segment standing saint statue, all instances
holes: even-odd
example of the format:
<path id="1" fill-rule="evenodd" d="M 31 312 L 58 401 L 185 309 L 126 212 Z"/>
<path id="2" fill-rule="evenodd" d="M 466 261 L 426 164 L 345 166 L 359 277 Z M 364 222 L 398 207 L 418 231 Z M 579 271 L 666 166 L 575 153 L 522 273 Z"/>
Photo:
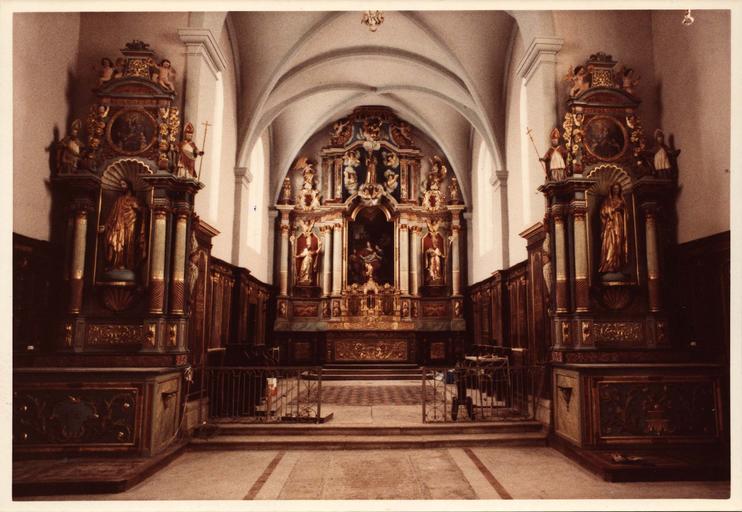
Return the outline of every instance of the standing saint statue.
<path id="1" fill-rule="evenodd" d="M 628 252 L 626 206 L 622 193 L 622 187 L 620 183 L 616 182 L 611 185 L 608 197 L 604 200 L 600 208 L 601 230 L 601 254 L 599 272 L 604 273 L 620 272 L 627 262 Z"/>
<path id="2" fill-rule="evenodd" d="M 180 152 L 177 167 L 177 176 L 187 178 L 197 178 L 195 163 L 197 158 L 204 155 L 204 151 L 200 151 L 193 140 L 194 130 L 192 123 L 188 122 L 184 128 L 184 138 L 179 147 Z"/>
<path id="3" fill-rule="evenodd" d="M 297 276 L 297 283 L 303 285 L 312 285 L 314 282 L 314 275 L 316 267 L 317 258 L 316 257 L 318 250 L 313 250 L 307 246 L 297 255 L 297 259 L 299 262 Z"/>
<path id="4" fill-rule="evenodd" d="M 443 278 L 442 269 L 443 268 L 442 261 L 444 256 L 439 246 L 437 236 L 431 236 L 432 246 L 425 251 L 426 269 L 428 281 L 429 283 L 434 284 L 442 282 Z"/>
<path id="5" fill-rule="evenodd" d="M 145 241 L 144 230 L 144 223 L 138 222 L 140 214 L 140 207 L 136 198 L 133 194 L 131 186 L 126 180 L 120 181 L 123 192 L 116 200 L 105 223 L 104 230 L 105 259 L 109 270 L 128 270 L 133 272 L 144 254 Z M 139 230 L 137 230 L 137 224 L 139 224 Z"/>

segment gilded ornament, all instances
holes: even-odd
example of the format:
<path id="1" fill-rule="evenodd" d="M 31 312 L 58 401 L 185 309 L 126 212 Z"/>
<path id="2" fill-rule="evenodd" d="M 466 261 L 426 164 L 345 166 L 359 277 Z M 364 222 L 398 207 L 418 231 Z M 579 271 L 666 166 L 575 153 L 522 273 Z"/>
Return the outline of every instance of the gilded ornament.
<path id="1" fill-rule="evenodd" d="M 635 344 L 640 343 L 643 339 L 643 325 L 639 322 L 594 322 L 594 329 L 596 342 L 620 343 L 625 344 Z"/>
<path id="2" fill-rule="evenodd" d="M 86 345 L 94 346 L 97 345 L 124 345 L 141 343 L 143 325 L 100 324 L 87 324 Z"/>

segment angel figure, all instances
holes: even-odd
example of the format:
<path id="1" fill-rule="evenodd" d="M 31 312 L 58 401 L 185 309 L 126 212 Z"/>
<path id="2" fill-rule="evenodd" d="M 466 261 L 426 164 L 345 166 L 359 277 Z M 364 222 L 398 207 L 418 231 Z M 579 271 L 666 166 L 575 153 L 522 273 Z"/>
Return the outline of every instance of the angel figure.
<path id="1" fill-rule="evenodd" d="M 435 155 L 429 161 L 431 166 L 427 176 L 427 186 L 428 190 L 439 190 L 441 183 L 447 174 L 447 168 L 439 156 Z"/>
<path id="2" fill-rule="evenodd" d="M 411 135 L 412 128 L 409 124 L 401 120 L 399 123 L 392 126 L 392 134 L 396 141 L 399 143 L 410 146 L 414 144 Z"/>
<path id="3" fill-rule="evenodd" d="M 350 121 L 346 119 L 340 120 L 334 123 L 330 131 L 331 143 L 334 144 L 338 144 L 342 142 L 341 139 L 343 134 L 350 123 Z"/>
<path id="4" fill-rule="evenodd" d="M 101 61 L 102 68 L 100 72 L 98 83 L 99 87 L 113 78 L 115 70 L 111 59 L 104 57 Z"/>
<path id="5" fill-rule="evenodd" d="M 570 82 L 570 89 L 569 96 L 574 97 L 587 90 L 590 86 L 589 79 L 589 75 L 585 67 L 580 65 L 573 69 L 570 65 L 569 71 L 563 80 Z"/>
<path id="6" fill-rule="evenodd" d="M 389 168 L 395 168 L 399 167 L 400 162 L 398 157 L 396 153 L 392 152 L 388 152 L 384 151 L 382 155 L 383 156 L 385 165 Z"/>
<path id="7" fill-rule="evenodd" d="M 358 150 L 353 150 L 346 153 L 343 158 L 343 162 L 344 168 L 343 175 L 344 185 L 349 194 L 355 194 L 358 189 L 358 183 L 357 174 L 355 169 L 360 163 L 360 154 Z"/>
<path id="8" fill-rule="evenodd" d="M 396 190 L 399 184 L 399 179 L 397 174 L 394 170 L 390 169 L 385 169 L 384 176 L 385 180 L 384 185 L 386 192 L 391 194 Z"/>
<path id="9" fill-rule="evenodd" d="M 623 90 L 630 94 L 634 94 L 634 88 L 640 83 L 640 78 L 633 69 L 623 66 L 619 72 L 619 75 L 621 79 L 621 86 Z"/>
<path id="10" fill-rule="evenodd" d="M 153 78 L 160 86 L 170 91 L 174 90 L 174 82 L 176 73 L 174 68 L 172 68 L 171 62 L 167 59 L 163 59 L 157 67 L 157 71 Z"/>

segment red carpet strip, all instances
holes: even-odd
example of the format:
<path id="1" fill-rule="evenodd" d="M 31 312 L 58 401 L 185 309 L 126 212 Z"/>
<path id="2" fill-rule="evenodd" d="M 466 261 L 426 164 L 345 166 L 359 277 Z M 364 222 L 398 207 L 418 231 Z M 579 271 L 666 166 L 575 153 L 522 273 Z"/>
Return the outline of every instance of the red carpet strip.
<path id="1" fill-rule="evenodd" d="M 253 500 L 260 491 L 282 459 L 285 454 L 285 451 L 280 451 L 273 459 L 263 472 L 260 477 L 256 480 L 243 500 Z"/>
<path id="2" fill-rule="evenodd" d="M 502 499 L 513 499 L 511 495 L 509 494 L 498 480 L 494 476 L 470 448 L 464 448 L 465 452 L 492 486 Z"/>

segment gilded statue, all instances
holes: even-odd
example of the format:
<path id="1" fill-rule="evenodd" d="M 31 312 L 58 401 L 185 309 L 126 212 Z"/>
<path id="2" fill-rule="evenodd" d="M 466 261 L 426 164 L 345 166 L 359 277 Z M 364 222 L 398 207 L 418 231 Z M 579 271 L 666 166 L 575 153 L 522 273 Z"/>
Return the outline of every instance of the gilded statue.
<path id="1" fill-rule="evenodd" d="M 615 181 L 610 187 L 609 195 L 604 200 L 600 208 L 601 230 L 601 254 L 599 272 L 604 273 L 613 273 L 620 272 L 627 262 L 628 251 L 627 228 L 627 217 L 626 204 L 623 197 L 621 184 Z"/>
<path id="2" fill-rule="evenodd" d="M 115 201 L 103 228 L 104 235 L 105 257 L 108 270 L 128 270 L 133 272 L 145 254 L 145 248 L 144 223 L 139 221 L 141 214 L 141 207 L 133 193 L 131 185 L 126 180 L 121 180 L 120 184 L 123 192 Z"/>
<path id="3" fill-rule="evenodd" d="M 57 166 L 58 172 L 68 173 L 77 170 L 80 157 L 83 145 L 79 138 L 79 133 L 81 128 L 81 124 L 80 120 L 74 120 L 70 129 L 70 133 L 59 142 L 57 148 Z"/>
<path id="4" fill-rule="evenodd" d="M 630 94 L 634 94 L 634 88 L 640 83 L 640 78 L 633 69 L 625 66 L 619 71 L 620 79 L 620 85 L 623 90 Z"/>
<path id="5" fill-rule="evenodd" d="M 436 284 L 443 281 L 443 276 L 442 271 L 443 267 L 442 263 L 444 255 L 439 246 L 437 235 L 431 235 L 432 245 L 425 252 L 426 270 L 428 282 L 432 284 Z"/>
<path id="6" fill-rule="evenodd" d="M 313 235 L 314 222 L 301 220 L 301 224 L 302 234 L 299 239 L 304 241 L 303 247 L 296 256 L 296 282 L 300 285 L 314 285 L 319 260 L 318 256 L 322 248 L 322 242 Z M 317 245 L 313 247 L 313 240 L 317 240 Z"/>

